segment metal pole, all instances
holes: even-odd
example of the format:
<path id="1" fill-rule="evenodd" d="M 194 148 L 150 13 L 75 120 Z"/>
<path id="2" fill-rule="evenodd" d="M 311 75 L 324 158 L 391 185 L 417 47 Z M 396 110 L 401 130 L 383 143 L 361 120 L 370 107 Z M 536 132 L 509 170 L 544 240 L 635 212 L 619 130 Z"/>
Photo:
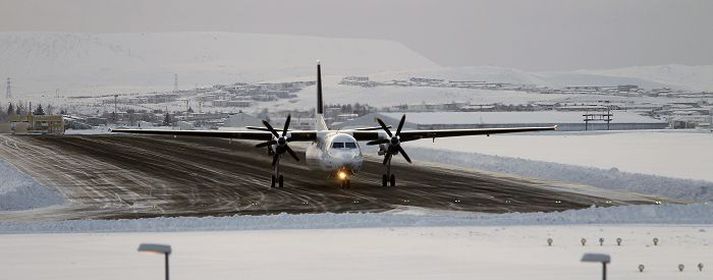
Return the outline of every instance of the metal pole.
<path id="1" fill-rule="evenodd" d="M 607 277 L 605 276 L 607 275 L 606 268 L 606 264 L 605 262 L 601 263 L 603 264 L 603 280 L 606 280 Z"/>
<path id="2" fill-rule="evenodd" d="M 169 255 L 167 252 L 165 255 L 165 279 L 168 280 L 169 280 Z"/>
<path id="3" fill-rule="evenodd" d="M 607 130 L 610 130 L 611 114 L 611 106 L 608 106 L 607 109 Z"/>

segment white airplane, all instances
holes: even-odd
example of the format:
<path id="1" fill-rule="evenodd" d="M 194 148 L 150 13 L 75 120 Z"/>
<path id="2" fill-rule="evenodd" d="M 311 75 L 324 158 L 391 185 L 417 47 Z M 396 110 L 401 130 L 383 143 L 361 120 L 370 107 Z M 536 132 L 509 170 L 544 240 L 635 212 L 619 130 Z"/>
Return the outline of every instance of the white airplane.
<path id="1" fill-rule="evenodd" d="M 375 119 L 380 126 L 351 129 L 330 130 L 323 117 L 323 107 L 321 73 L 321 67 L 318 61 L 317 66 L 317 101 L 315 130 L 289 130 L 291 116 L 288 115 L 282 131 L 278 131 L 271 126 L 269 122 L 263 120 L 264 127 L 247 127 L 248 130 L 229 131 L 219 130 L 169 130 L 147 129 L 115 129 L 111 132 L 214 137 L 234 139 L 261 140 L 266 141 L 255 146 L 259 148 L 267 147 L 268 153 L 273 156 L 272 167 L 271 188 L 284 186 L 284 178 L 280 171 L 280 160 L 285 153 L 290 154 L 296 161 L 300 161 L 299 156 L 289 147 L 288 142 L 312 142 L 305 151 L 306 163 L 310 169 L 327 173 L 328 178 L 337 178 L 342 187 L 350 187 L 350 180 L 361 168 L 364 158 L 358 141 L 368 141 L 366 145 L 379 145 L 378 155 L 384 156 L 385 174 L 382 175 L 382 186 L 396 186 L 396 177 L 391 171 L 391 161 L 394 155 L 401 154 L 407 162 L 411 163 L 411 159 L 401 146 L 403 142 L 426 138 L 431 138 L 523 132 L 556 130 L 558 126 L 540 127 L 523 127 L 501 128 L 455 129 L 415 130 L 402 130 L 407 116 L 403 115 L 394 133 L 380 118 Z"/>

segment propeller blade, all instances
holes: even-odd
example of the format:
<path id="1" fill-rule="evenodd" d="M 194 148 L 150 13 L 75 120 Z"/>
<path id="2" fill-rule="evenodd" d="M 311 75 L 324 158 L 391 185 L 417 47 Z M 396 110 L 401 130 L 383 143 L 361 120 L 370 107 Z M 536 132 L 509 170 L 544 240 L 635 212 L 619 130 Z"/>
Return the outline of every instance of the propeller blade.
<path id="1" fill-rule="evenodd" d="M 392 153 L 387 153 L 384 158 L 383 162 L 383 166 L 384 164 L 385 166 L 390 159 L 392 155 L 390 154 Z"/>
<path id="2" fill-rule="evenodd" d="M 406 115 L 404 114 L 401 119 L 397 128 L 396 134 L 394 135 L 400 135 L 400 133 L 404 125 L 406 117 Z"/>
<path id="3" fill-rule="evenodd" d="M 264 147 L 270 145 L 277 143 L 275 142 L 277 141 L 271 140 L 269 141 L 257 144 L 255 147 L 258 148 Z"/>
<path id="4" fill-rule="evenodd" d="M 297 155 L 289 146 L 286 146 L 286 149 L 289 154 L 297 161 L 300 161 L 299 157 Z"/>
<path id="5" fill-rule="evenodd" d="M 393 136 L 386 124 L 379 118 L 376 118 L 377 121 L 385 132 L 386 132 L 389 137 L 391 137 Z"/>
<path id="6" fill-rule="evenodd" d="M 407 162 L 412 163 L 412 162 L 410 158 L 401 146 L 398 146 L 398 150 L 401 154 L 406 160 Z"/>
<path id="7" fill-rule="evenodd" d="M 275 153 L 273 157 L 272 166 L 274 167 L 276 165 L 280 155 L 280 153 Z"/>
<path id="8" fill-rule="evenodd" d="M 283 138 L 287 134 L 291 118 L 291 116 L 289 113 L 288 115 L 284 125 L 284 129 L 282 134 Z"/>
<path id="9" fill-rule="evenodd" d="M 263 123 L 269 130 L 274 136 L 279 138 L 280 136 L 274 128 L 265 120 L 262 120 Z"/>
<path id="10" fill-rule="evenodd" d="M 387 139 L 376 139 L 378 140 L 373 140 L 366 143 L 366 145 L 374 145 L 386 143 L 391 142 Z"/>

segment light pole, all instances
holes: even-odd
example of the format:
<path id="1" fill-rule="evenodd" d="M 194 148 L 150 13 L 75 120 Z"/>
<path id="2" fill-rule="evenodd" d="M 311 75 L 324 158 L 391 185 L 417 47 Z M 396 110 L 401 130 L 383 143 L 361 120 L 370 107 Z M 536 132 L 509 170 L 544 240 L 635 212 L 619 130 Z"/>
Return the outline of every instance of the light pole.
<path id="1" fill-rule="evenodd" d="M 164 254 L 165 256 L 165 280 L 169 280 L 169 254 L 170 256 L 172 250 L 170 245 L 155 244 L 151 244 L 143 243 L 138 247 L 138 251 L 140 252 L 144 252 Z"/>
<path id="2" fill-rule="evenodd" d="M 602 263 L 603 267 L 603 280 L 606 280 L 606 274 L 607 276 L 606 267 L 609 262 L 610 264 L 610 256 L 606 254 L 585 253 L 580 261 L 585 262 L 598 262 Z"/>

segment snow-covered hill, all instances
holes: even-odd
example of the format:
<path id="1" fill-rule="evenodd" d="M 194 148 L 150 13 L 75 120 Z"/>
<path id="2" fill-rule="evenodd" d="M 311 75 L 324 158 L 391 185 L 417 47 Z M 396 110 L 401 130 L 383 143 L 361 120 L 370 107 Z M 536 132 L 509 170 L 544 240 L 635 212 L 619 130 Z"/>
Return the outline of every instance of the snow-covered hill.
<path id="1" fill-rule="evenodd" d="M 375 80 L 407 79 L 411 77 L 440 78 L 454 80 L 477 80 L 556 87 L 571 85 L 607 85 L 634 84 L 647 88 L 668 86 L 676 88 L 699 90 L 713 90 L 713 65 L 703 66 L 668 65 L 624 68 L 607 70 L 583 70 L 568 72 L 531 72 L 494 66 L 442 67 L 397 42 L 381 40 L 312 37 L 304 36 L 251 34 L 218 32 L 134 33 L 95 34 L 91 33 L 10 32 L 0 32 L 0 78 L 13 77 L 15 94 L 53 95 L 58 88 L 64 95 L 121 92 L 143 92 L 155 90 L 169 90 L 173 88 L 174 73 L 178 74 L 180 88 L 190 88 L 221 83 L 267 81 L 298 79 L 314 79 L 314 60 L 321 59 L 324 63 L 324 73 L 340 79 L 345 76 L 366 75 Z"/>
<path id="2" fill-rule="evenodd" d="M 681 88 L 685 88 L 693 90 L 700 90 L 713 91 L 713 65 L 704 65 L 692 66 L 686 65 L 673 64 L 669 65 L 645 66 L 632 67 L 604 70 L 581 70 L 576 72 L 586 74 L 606 75 L 611 76 L 637 78 Z"/>
<path id="3" fill-rule="evenodd" d="M 375 72 L 438 67 L 434 63 L 397 42 L 380 40 L 328 38 L 282 35 L 267 35 L 217 32 L 145 33 L 103 34 L 69 33 L 7 32 L 0 34 L 0 77 L 13 77 L 16 94 L 45 92 L 53 94 L 57 88 L 66 93 L 91 93 L 103 91 L 128 91 L 173 88 L 174 73 L 179 74 L 179 87 L 185 88 L 216 83 L 281 79 L 303 76 L 313 76 L 315 59 L 320 59 L 325 62 L 325 69 L 331 74 L 362 74 Z"/>

